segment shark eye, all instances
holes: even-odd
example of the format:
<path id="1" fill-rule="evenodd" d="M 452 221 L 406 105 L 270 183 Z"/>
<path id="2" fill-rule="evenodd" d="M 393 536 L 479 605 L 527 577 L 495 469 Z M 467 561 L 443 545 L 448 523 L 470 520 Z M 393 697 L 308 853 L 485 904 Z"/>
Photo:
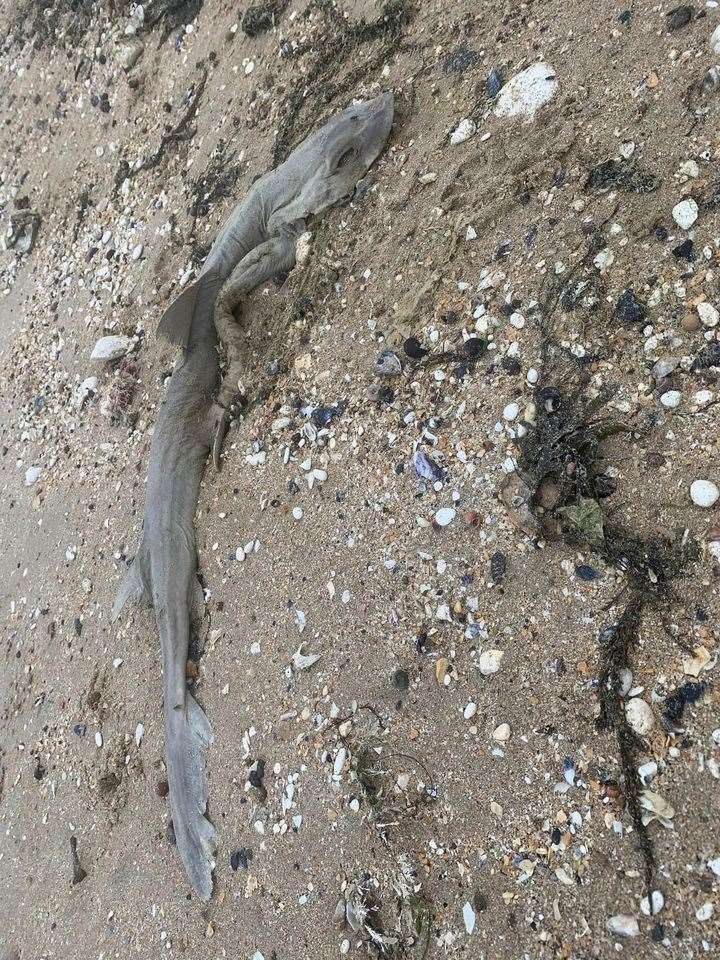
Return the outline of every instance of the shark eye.
<path id="1" fill-rule="evenodd" d="M 335 165 L 335 170 L 340 170 L 349 164 L 357 154 L 357 151 L 355 147 L 350 147 L 339 156 Z"/>

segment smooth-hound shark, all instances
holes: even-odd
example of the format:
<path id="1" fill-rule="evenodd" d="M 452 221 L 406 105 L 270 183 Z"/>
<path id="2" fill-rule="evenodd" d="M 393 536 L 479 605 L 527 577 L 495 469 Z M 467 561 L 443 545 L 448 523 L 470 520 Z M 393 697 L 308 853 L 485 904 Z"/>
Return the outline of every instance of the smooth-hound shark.
<path id="1" fill-rule="evenodd" d="M 166 757 L 171 815 L 178 849 L 192 887 L 203 900 L 211 898 L 216 832 L 206 815 L 208 793 L 202 751 L 212 740 L 212 729 L 204 712 L 187 689 L 186 669 L 194 602 L 204 602 L 197 575 L 197 555 L 193 523 L 204 466 L 213 442 L 218 456 L 228 421 L 228 406 L 237 391 L 237 356 L 230 355 L 230 370 L 219 392 L 218 334 L 228 333 L 234 305 L 253 288 L 294 267 L 296 242 L 311 217 L 352 196 L 357 185 L 383 150 L 393 121 L 393 96 L 389 92 L 372 100 L 351 105 L 300 144 L 282 164 L 256 181 L 243 201 L 233 211 L 216 240 L 197 279 L 180 294 L 163 315 L 157 332 L 183 349 L 182 361 L 174 370 L 157 417 L 150 453 L 142 534 L 137 552 L 118 593 L 111 617 L 116 620 L 127 600 L 145 601 L 154 608 L 162 651 Z"/>

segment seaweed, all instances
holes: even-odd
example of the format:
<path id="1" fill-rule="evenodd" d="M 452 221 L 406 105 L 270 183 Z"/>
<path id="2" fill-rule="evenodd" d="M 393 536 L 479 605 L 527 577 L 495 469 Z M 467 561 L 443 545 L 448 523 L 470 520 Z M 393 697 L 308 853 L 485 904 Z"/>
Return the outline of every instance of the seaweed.
<path id="1" fill-rule="evenodd" d="M 374 70 L 378 69 L 400 45 L 411 14 L 407 0 L 388 0 L 375 21 L 360 19 L 354 22 L 345 19 L 333 0 L 313 0 L 307 11 L 317 10 L 322 16 L 328 29 L 322 40 L 305 43 L 289 55 L 299 57 L 310 51 L 321 51 L 313 63 L 281 105 L 279 113 L 281 117 L 273 153 L 273 167 L 282 163 L 302 137 L 318 120 L 324 107 L 349 93 Z M 359 48 L 375 41 L 382 41 L 378 51 L 342 76 L 342 69 L 351 58 L 357 59 Z"/>
<path id="2" fill-rule="evenodd" d="M 543 360 L 540 379 L 534 393 L 536 417 L 526 436 L 520 442 L 519 472 L 525 492 L 526 507 L 533 513 L 539 535 L 575 547 L 587 548 L 625 575 L 624 589 L 611 605 L 626 596 L 618 621 L 601 630 L 598 639 L 599 680 L 598 691 L 600 710 L 598 730 L 614 733 L 623 780 L 626 811 L 633 825 L 644 867 L 646 890 L 652 890 L 656 861 L 651 835 L 643 818 L 640 786 L 636 771 L 638 754 L 645 746 L 627 722 L 621 693 L 621 672 L 630 667 L 644 613 L 678 602 L 673 584 L 699 556 L 698 546 L 684 530 L 673 536 L 654 534 L 644 536 L 617 523 L 606 503 L 616 486 L 606 467 L 606 441 L 611 437 L 628 433 L 630 428 L 605 411 L 610 393 L 588 396 L 589 377 L 581 361 L 561 349 L 553 332 L 553 317 L 574 272 L 589 260 L 591 248 L 562 283 L 547 296 L 539 318 Z"/>

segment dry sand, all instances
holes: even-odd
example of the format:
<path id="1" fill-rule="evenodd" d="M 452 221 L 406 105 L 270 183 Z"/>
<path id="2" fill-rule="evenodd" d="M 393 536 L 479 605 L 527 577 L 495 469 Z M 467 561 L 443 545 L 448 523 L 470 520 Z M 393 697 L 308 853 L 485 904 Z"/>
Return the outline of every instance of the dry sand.
<path id="1" fill-rule="evenodd" d="M 720 90 L 698 85 L 720 56 L 710 48 L 720 9 L 697 2 L 688 23 L 667 4 L 578 3 L 420 2 L 363 42 L 348 45 L 326 3 L 291 0 L 274 27 L 250 38 L 238 26 L 245 3 L 146 4 L 182 8 L 177 28 L 170 19 L 126 37 L 132 4 L 48 2 L 44 28 L 3 3 L 0 210 L 5 227 L 23 197 L 42 222 L 30 253 L 0 252 L 0 431 L 2 670 L 0 682 L 0 956 L 27 959 L 132 957 L 329 958 L 371 950 L 368 931 L 333 919 L 339 901 L 372 892 L 391 955 L 422 956 L 424 935 L 413 945 L 407 921 L 429 916 L 427 955 L 484 958 L 697 957 L 714 954 L 720 942 L 720 742 L 717 682 L 720 504 L 704 510 L 689 500 L 692 480 L 720 481 L 719 329 L 706 305 L 720 307 Z M 207 616 L 190 674 L 217 738 L 208 755 L 210 814 L 220 836 L 214 898 L 205 906 L 192 897 L 167 832 L 159 649 L 152 613 L 138 609 L 113 628 L 108 616 L 118 584 L 137 543 L 151 430 L 173 354 L 153 336 L 157 319 L 254 177 L 271 166 L 278 130 L 290 145 L 351 98 L 393 88 L 398 109 L 394 131 L 365 197 L 314 225 L 311 260 L 280 286 L 256 293 L 246 313 L 248 374 L 263 384 L 264 398 L 231 433 L 222 473 L 206 473 L 196 523 Z M 699 554 L 670 585 L 675 601 L 648 603 L 631 656 L 632 684 L 653 717 L 633 762 L 657 764 L 648 786 L 665 818 L 648 824 L 664 908 L 651 918 L 640 907 L 646 892 L 616 736 L 599 728 L 599 632 L 617 621 L 630 594 L 627 575 L 599 551 L 530 529 L 499 495 L 531 413 L 533 369 L 555 390 L 586 376 L 583 395 L 612 391 L 608 412 L 630 429 L 602 446 L 616 491 L 602 503 L 607 516 L 640 538 L 689 531 Z M 532 120 L 495 115 L 485 80 L 494 67 L 505 81 L 539 60 L 551 65 L 558 89 Z M 171 138 L 155 164 L 134 172 L 183 116 L 206 70 L 208 77 L 186 137 Z M 89 358 L 95 342 L 106 333 L 131 337 L 128 357 L 104 365 Z M 670 730 L 667 698 L 688 682 L 706 684 Z M 644 319 L 617 315 L 615 305 L 628 288 L 647 310 Z M 375 362 L 385 349 L 395 350 L 404 370 L 396 378 L 379 376 Z M 418 448 L 444 471 L 436 489 L 415 470 Z M 696 199 L 698 220 L 688 231 L 672 219 L 676 203 Z M 349 23 L 379 17 L 381 3 L 346 3 Z M 636 938 L 617 937 L 606 926 L 618 914 L 638 921 Z M 299 647 L 320 659 L 303 671 L 290 666 Z M 488 650 L 503 650 L 498 673 L 483 675 Z M 449 139 L 464 118 L 476 133 L 456 146 Z M 478 360 L 463 343 L 476 334 L 488 345 Z M 74 885 L 70 836 L 85 876 Z M 456 511 L 447 527 L 432 521 L 446 507 Z"/>

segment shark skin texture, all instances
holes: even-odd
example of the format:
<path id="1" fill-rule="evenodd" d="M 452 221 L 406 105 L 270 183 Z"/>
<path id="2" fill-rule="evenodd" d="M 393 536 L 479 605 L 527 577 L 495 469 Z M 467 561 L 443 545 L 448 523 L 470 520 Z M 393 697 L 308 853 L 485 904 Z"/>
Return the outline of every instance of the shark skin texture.
<path id="1" fill-rule="evenodd" d="M 182 349 L 182 358 L 173 373 L 157 418 L 150 451 L 143 528 L 137 553 L 118 592 L 111 618 L 116 621 L 128 600 L 152 605 L 160 639 L 162 660 L 166 759 L 172 820 L 178 849 L 191 887 L 202 901 L 211 898 L 217 833 L 206 815 L 208 790 L 203 753 L 213 740 L 212 728 L 203 710 L 187 689 L 186 668 L 192 621 L 204 607 L 204 596 L 197 577 L 198 563 L 193 522 L 205 463 L 212 447 L 217 465 L 229 416 L 228 407 L 237 392 L 238 345 L 233 343 L 233 307 L 255 287 L 295 266 L 295 244 L 311 218 L 352 197 L 356 187 L 383 150 L 390 133 L 395 109 L 391 92 L 348 107 L 301 143 L 283 164 L 260 178 L 230 215 L 215 242 L 197 279 L 183 290 L 164 313 L 157 333 Z M 229 371 L 221 387 L 217 332 L 228 338 Z"/>

